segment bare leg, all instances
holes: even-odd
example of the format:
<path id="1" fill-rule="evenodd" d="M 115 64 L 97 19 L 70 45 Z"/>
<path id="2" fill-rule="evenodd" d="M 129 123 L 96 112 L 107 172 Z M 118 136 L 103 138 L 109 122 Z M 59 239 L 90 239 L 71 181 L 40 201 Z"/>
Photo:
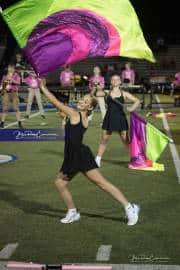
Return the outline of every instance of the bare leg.
<path id="1" fill-rule="evenodd" d="M 122 141 L 125 146 L 129 147 L 129 141 L 130 143 L 129 138 L 128 131 L 121 131 L 123 132 L 119 132 L 120 137 Z"/>
<path id="2" fill-rule="evenodd" d="M 94 169 L 85 173 L 86 176 L 94 183 L 100 188 L 111 195 L 114 199 L 122 204 L 124 208 L 128 206 L 129 202 L 128 201 L 121 191 L 115 186 L 104 178 L 101 174 L 98 169 Z"/>
<path id="3" fill-rule="evenodd" d="M 62 180 L 64 179 L 59 177 L 55 180 L 55 184 L 65 204 L 68 209 L 74 209 L 76 208 L 72 198 L 72 196 L 70 192 L 67 187 L 68 183 L 68 181 L 64 180 Z"/>
<path id="4" fill-rule="evenodd" d="M 99 107 L 101 112 L 102 120 L 103 120 L 106 113 L 106 110 L 104 97 L 97 97 Z"/>
<path id="5" fill-rule="evenodd" d="M 2 111 L 1 121 L 4 122 L 6 118 L 8 112 L 9 102 L 9 97 L 8 93 L 5 93 L 2 98 L 2 105 L 3 109 L 2 107 L 3 113 Z"/>
<path id="6" fill-rule="evenodd" d="M 33 102 L 35 90 L 29 88 L 28 90 L 29 92 L 28 93 L 27 106 L 26 111 L 26 115 L 28 115 L 29 116 L 31 112 L 32 102 Z"/>
<path id="7" fill-rule="evenodd" d="M 1 119 L 2 122 L 4 122 L 6 118 L 7 114 L 8 113 L 4 111 L 2 114 Z"/>
<path id="8" fill-rule="evenodd" d="M 35 91 L 35 95 L 37 102 L 39 110 L 41 115 L 44 115 L 44 111 L 42 103 L 41 94 L 39 89 L 36 89 Z"/>
<path id="9" fill-rule="evenodd" d="M 20 112 L 19 109 L 16 113 L 16 118 L 19 123 L 21 120 Z"/>
<path id="10" fill-rule="evenodd" d="M 21 120 L 21 116 L 19 108 L 19 98 L 17 93 L 11 93 L 13 94 L 12 97 L 12 102 L 14 110 L 16 114 L 16 118 L 19 123 Z"/>
<path id="11" fill-rule="evenodd" d="M 97 156 L 102 157 L 102 155 L 103 155 L 105 151 L 109 140 L 111 135 L 111 133 L 107 132 L 109 131 L 103 130 L 102 133 L 100 142 L 98 150 Z"/>

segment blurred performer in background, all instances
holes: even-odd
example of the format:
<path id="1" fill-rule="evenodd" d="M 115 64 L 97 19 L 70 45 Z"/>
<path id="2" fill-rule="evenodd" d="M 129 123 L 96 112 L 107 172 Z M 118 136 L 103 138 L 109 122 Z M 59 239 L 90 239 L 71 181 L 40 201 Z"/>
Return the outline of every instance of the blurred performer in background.
<path id="1" fill-rule="evenodd" d="M 24 69 L 25 69 L 25 63 L 21 54 L 19 53 L 17 53 L 16 55 L 15 64 L 15 68 L 17 69 L 21 69 L 19 70 Z"/>
<path id="2" fill-rule="evenodd" d="M 60 97 L 61 102 L 62 102 L 67 105 L 68 105 L 70 97 L 70 94 L 72 94 L 71 96 L 73 100 L 74 96 L 74 87 L 75 82 L 74 77 L 74 73 L 71 69 L 69 65 L 68 64 L 60 74 L 60 82 L 61 88 L 64 88 L 69 93 L 65 94 L 61 94 Z M 60 114 L 63 119 L 62 120 L 62 128 L 64 128 L 66 123 L 66 116 L 62 113 Z"/>
<path id="3" fill-rule="evenodd" d="M 4 128 L 4 124 L 8 110 L 10 102 L 12 102 L 13 107 L 15 112 L 16 112 L 16 120 L 17 118 L 19 128 L 22 128 L 21 118 L 20 115 L 19 104 L 18 89 L 18 85 L 20 85 L 21 81 L 20 77 L 16 71 L 15 70 L 15 65 L 10 63 L 8 66 L 7 73 L 7 74 L 3 76 L 1 83 L 2 97 L 2 114 L 0 127 L 3 128 Z"/>
<path id="4" fill-rule="evenodd" d="M 29 118 L 31 111 L 31 109 L 34 97 L 35 97 L 37 102 L 40 113 L 42 118 L 45 119 L 44 111 L 42 103 L 41 95 L 39 85 L 39 80 L 35 72 L 33 70 L 29 72 L 29 76 L 24 79 L 23 80 L 24 83 L 28 85 L 28 92 L 29 90 L 27 104 L 26 114 L 26 118 Z"/>
<path id="5" fill-rule="evenodd" d="M 93 76 L 90 78 L 89 83 L 89 88 L 91 92 L 92 95 L 96 96 L 101 113 L 102 118 L 102 122 L 106 113 L 106 110 L 104 96 L 105 98 L 104 85 L 105 83 L 104 78 L 101 74 L 101 71 L 99 67 L 97 66 L 95 66 L 93 72 Z M 92 116 L 91 115 L 91 119 L 88 120 L 92 120 Z"/>
<path id="6" fill-rule="evenodd" d="M 71 69 L 70 66 L 66 66 L 62 72 L 60 74 L 60 83 L 62 87 L 74 87 L 74 73 Z"/>
<path id="7" fill-rule="evenodd" d="M 135 72 L 133 68 L 132 70 L 131 63 L 130 64 L 129 62 L 125 64 L 125 68 L 122 72 L 121 75 L 122 83 L 125 84 L 134 85 L 135 81 Z"/>
<path id="8" fill-rule="evenodd" d="M 174 77 L 176 78 L 172 81 L 172 85 L 173 83 L 174 87 L 179 86 L 180 88 L 180 71 L 176 73 Z"/>
<path id="9" fill-rule="evenodd" d="M 175 89 L 180 88 L 180 72 L 177 72 L 174 77 L 175 77 L 171 84 L 172 90 L 172 94 L 174 94 L 174 90 L 177 90 Z"/>

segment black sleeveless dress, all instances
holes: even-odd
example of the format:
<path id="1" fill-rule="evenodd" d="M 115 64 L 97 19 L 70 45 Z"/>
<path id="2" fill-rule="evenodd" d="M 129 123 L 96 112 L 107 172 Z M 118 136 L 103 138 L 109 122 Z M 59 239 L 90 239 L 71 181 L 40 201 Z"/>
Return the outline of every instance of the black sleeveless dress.
<path id="1" fill-rule="evenodd" d="M 69 119 L 67 122 L 65 128 L 65 140 L 64 155 L 64 159 L 60 172 L 68 178 L 67 180 L 69 180 L 79 172 L 86 172 L 93 169 L 98 168 L 97 163 L 96 165 L 95 159 L 89 147 L 85 145 L 82 143 L 83 139 L 83 136 L 86 130 L 87 129 L 83 126 L 81 114 L 80 112 L 80 122 L 77 124 L 71 124 Z"/>
<path id="2" fill-rule="evenodd" d="M 123 95 L 119 96 L 121 97 L 117 97 L 113 99 L 112 100 L 111 96 L 107 96 L 107 108 L 106 115 L 105 115 L 102 127 L 103 130 L 106 130 L 110 132 L 117 131 L 119 132 L 128 130 L 128 124 L 125 113 L 123 109 L 124 99 Z"/>

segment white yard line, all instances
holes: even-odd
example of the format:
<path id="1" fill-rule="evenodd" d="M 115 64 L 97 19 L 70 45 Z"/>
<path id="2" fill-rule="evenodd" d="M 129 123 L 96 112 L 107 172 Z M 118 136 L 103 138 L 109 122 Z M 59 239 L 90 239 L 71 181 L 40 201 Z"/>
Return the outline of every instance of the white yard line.
<path id="1" fill-rule="evenodd" d="M 16 125 L 19 123 L 16 121 L 14 122 L 13 122 L 5 126 L 5 128 L 8 128 Z M 32 118 L 36 117 L 36 116 L 40 115 L 40 112 L 36 112 L 38 113 L 35 113 L 29 116 L 29 119 Z M 54 108 L 49 108 L 51 109 L 46 109 L 45 112 L 49 111 L 53 111 L 56 109 Z M 29 120 L 25 118 L 22 118 L 21 121 L 23 122 Z"/>
<path id="2" fill-rule="evenodd" d="M 110 258 L 112 247 L 111 245 L 101 245 L 98 249 L 96 256 L 96 261 L 105 262 L 106 262 L 110 260 Z"/>
<path id="3" fill-rule="evenodd" d="M 180 183 L 180 160 L 178 152 L 175 145 L 173 141 L 169 144 L 169 145 L 173 160 L 176 171 L 177 176 L 178 180 L 179 185 Z M 166 118 L 162 118 L 164 128 L 168 136 L 172 139 L 172 136 L 168 122 Z M 159 109 L 161 113 L 164 113 L 164 111 L 162 107 L 160 105 L 160 100 L 158 95 L 156 93 L 155 97 L 158 103 Z"/>
<path id="4" fill-rule="evenodd" d="M 8 128 L 18 124 L 18 122 L 16 121 L 14 122 L 13 122 L 5 126 L 5 128 Z M 35 113 L 29 116 L 31 117 L 28 118 L 32 118 L 37 116 L 41 113 L 40 112 L 36 112 L 38 113 Z M 22 121 L 29 120 L 24 118 L 22 119 L 20 120 Z"/>
<path id="5" fill-rule="evenodd" d="M 11 256 L 15 251 L 19 244 L 17 243 L 13 243 L 11 244 L 7 244 L 0 252 L 0 259 L 9 259 Z"/>

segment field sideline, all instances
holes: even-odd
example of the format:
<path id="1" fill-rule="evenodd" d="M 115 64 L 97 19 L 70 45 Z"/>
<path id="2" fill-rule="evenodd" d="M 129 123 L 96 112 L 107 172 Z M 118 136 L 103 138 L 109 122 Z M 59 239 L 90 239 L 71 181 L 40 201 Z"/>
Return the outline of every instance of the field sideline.
<path id="1" fill-rule="evenodd" d="M 82 218 L 78 223 L 66 225 L 61 224 L 59 220 L 65 213 L 65 208 L 54 186 L 54 180 L 63 159 L 63 141 L 53 142 L 30 142 L 24 143 L 0 142 L 0 154 L 14 154 L 19 158 L 13 163 L 0 165 L 0 250 L 9 243 L 18 243 L 19 245 L 10 260 L 50 263 L 95 263 L 98 249 L 102 245 L 108 245 L 112 246 L 109 263 L 125 264 L 132 263 L 133 256 L 150 256 L 162 258 L 168 258 L 166 264 L 180 264 L 179 254 L 180 250 L 180 232 L 179 228 L 180 218 L 180 188 L 169 147 L 166 148 L 159 161 L 165 165 L 165 172 L 152 172 L 134 171 L 127 168 L 129 157 L 125 147 L 121 144 L 118 135 L 114 134 L 103 159 L 101 171 L 110 181 L 120 187 L 131 201 L 140 203 L 142 208 L 140 220 L 136 227 L 128 227 L 124 222 L 124 213 L 122 208 L 107 195 L 98 189 L 80 174 L 75 177 L 70 186 L 76 203 L 81 212 Z M 101 130 L 100 125 L 100 114 L 96 112 L 85 137 L 85 143 L 89 145 L 96 155 Z M 56 112 L 47 112 L 46 126 L 41 126 L 42 120 L 37 116 L 24 122 L 26 128 L 42 127 L 51 128 L 58 127 L 60 122 Z M 177 150 L 180 151 L 180 108 L 165 109 L 166 112 L 176 112 L 177 116 L 173 118 L 167 118 Z M 163 130 L 162 120 L 148 116 L 148 121 Z M 11 114 L 6 124 L 13 122 L 15 118 Z M 139 112 L 144 117 L 148 111 Z"/>

